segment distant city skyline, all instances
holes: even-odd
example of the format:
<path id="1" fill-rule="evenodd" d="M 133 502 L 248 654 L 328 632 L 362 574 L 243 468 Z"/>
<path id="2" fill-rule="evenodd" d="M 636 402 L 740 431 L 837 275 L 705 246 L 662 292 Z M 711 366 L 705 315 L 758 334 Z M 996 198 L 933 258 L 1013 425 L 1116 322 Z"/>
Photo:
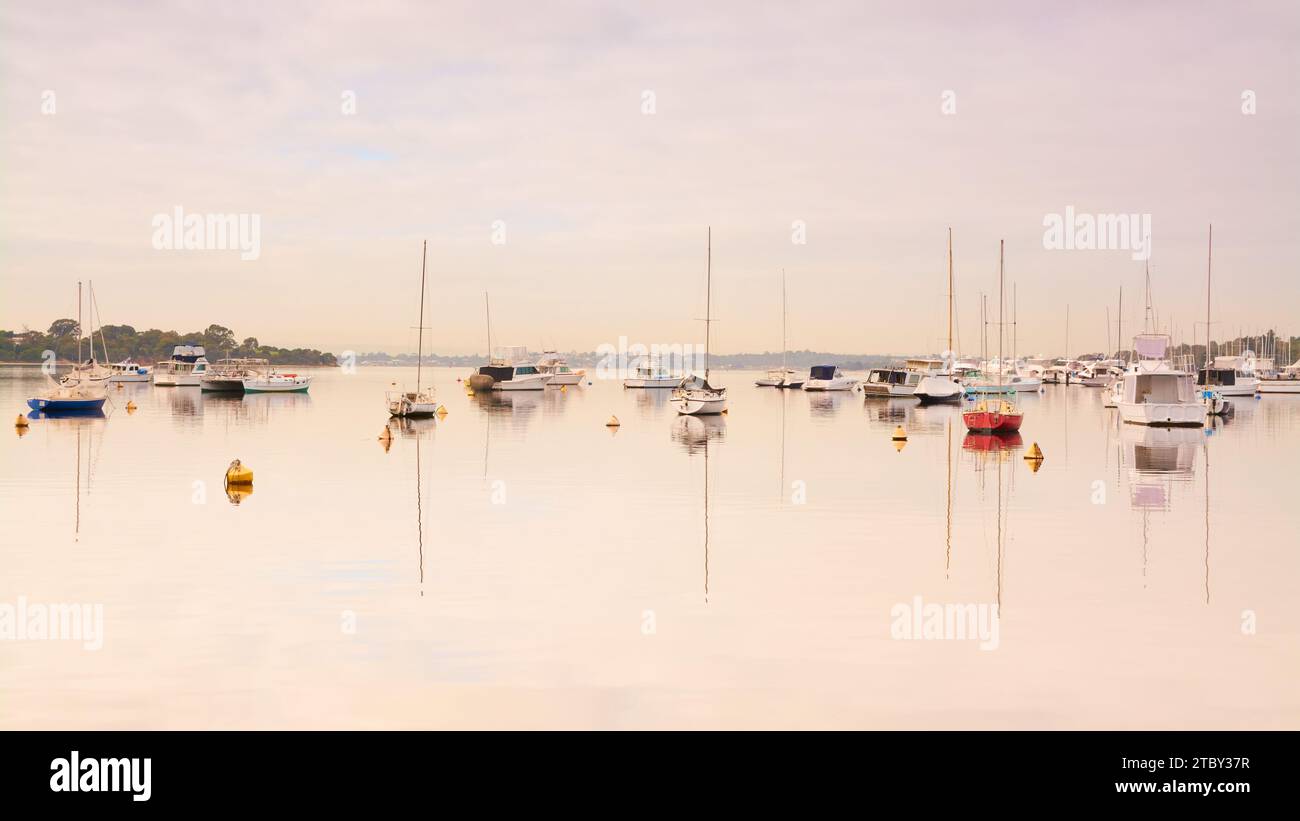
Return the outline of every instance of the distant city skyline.
<path id="1" fill-rule="evenodd" d="M 979 293 L 996 313 L 998 240 L 1006 239 L 1006 290 L 1017 287 L 1019 353 L 1053 355 L 1065 349 L 1065 305 L 1070 305 L 1070 353 L 1105 350 L 1124 288 L 1124 336 L 1141 328 L 1146 251 L 1159 323 L 1181 342 L 1204 339 L 1206 231 L 1214 223 L 1214 338 L 1265 331 L 1300 334 L 1300 106 L 1294 93 L 1300 9 L 1284 1 L 1211 6 L 1105 4 L 1061 10 L 1050 23 L 1027 1 L 989 7 L 953 2 L 906 8 L 886 3 L 704 8 L 688 3 L 624 7 L 377 3 L 292 9 L 261 5 L 118 7 L 8 3 L 0 12 L 8 46 L 0 55 L 5 120 L 0 126 L 0 328 L 45 330 L 54 319 L 76 316 L 76 281 L 94 281 L 104 322 L 183 332 L 216 323 L 280 346 L 399 353 L 415 350 L 422 240 L 429 240 L 426 350 L 462 355 L 485 351 L 484 292 L 490 292 L 494 343 L 589 351 L 624 337 L 647 344 L 703 342 L 706 230 L 712 226 L 714 350 L 722 354 L 781 350 L 781 271 L 787 276 L 789 347 L 852 354 L 935 352 L 946 346 L 947 232 L 951 226 L 961 350 L 979 351 Z M 224 231 L 217 250 L 182 250 L 188 214 Z M 1097 221 L 1091 232 L 1075 233 L 1078 214 Z"/>

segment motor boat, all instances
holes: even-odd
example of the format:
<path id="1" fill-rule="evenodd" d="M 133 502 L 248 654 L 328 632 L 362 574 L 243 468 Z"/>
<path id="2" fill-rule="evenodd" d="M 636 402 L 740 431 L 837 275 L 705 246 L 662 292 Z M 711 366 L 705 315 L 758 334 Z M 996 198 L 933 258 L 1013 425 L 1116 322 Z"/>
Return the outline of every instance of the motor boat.
<path id="1" fill-rule="evenodd" d="M 544 374 L 549 374 L 553 377 L 548 384 L 552 386 L 579 385 L 585 375 L 585 369 L 572 370 L 564 358 L 554 351 L 543 352 L 536 365 L 538 372 Z"/>
<path id="2" fill-rule="evenodd" d="M 206 392 L 231 392 L 242 393 L 244 389 L 244 380 L 264 374 L 271 370 L 268 359 L 246 358 L 228 358 L 220 360 L 209 368 L 202 376 L 200 382 L 201 389 Z"/>
<path id="3" fill-rule="evenodd" d="M 178 345 L 174 347 L 170 360 L 157 363 L 154 369 L 154 385 L 162 387 L 199 387 L 208 369 L 208 363 L 204 347 L 195 345 Z"/>
<path id="4" fill-rule="evenodd" d="M 1165 358 L 1170 338 L 1164 334 L 1144 333 L 1134 337 L 1134 350 L 1138 355 L 1120 381 L 1122 393 L 1117 404 L 1123 423 L 1166 427 L 1179 426 L 1203 427 L 1207 411 L 1194 387 L 1192 374 L 1173 368 Z"/>
<path id="5" fill-rule="evenodd" d="M 838 367 L 833 365 L 817 365 L 810 368 L 809 376 L 803 381 L 802 390 L 807 391 L 846 391 L 853 390 L 859 382 L 844 375 Z"/>
<path id="6" fill-rule="evenodd" d="M 289 373 L 282 373 L 273 370 L 267 373 L 253 375 L 243 379 L 243 389 L 245 393 L 277 393 L 300 392 L 304 393 L 308 391 L 312 380 L 312 376 Z"/>
<path id="7" fill-rule="evenodd" d="M 797 376 L 798 372 L 790 368 L 778 368 L 767 371 L 766 375 L 755 380 L 755 385 L 759 387 L 773 387 L 780 388 L 789 387 Z M 801 388 L 803 383 L 799 382 Z"/>
<path id="8" fill-rule="evenodd" d="M 120 362 L 111 364 L 109 368 L 110 372 L 109 381 L 115 383 L 149 382 L 152 377 L 149 368 L 136 362 L 129 358 Z"/>
<path id="9" fill-rule="evenodd" d="M 490 390 L 501 391 L 543 390 L 551 381 L 554 375 L 540 372 L 535 365 L 490 364 L 479 368 L 475 376 L 492 379 L 487 385 Z M 481 385 L 487 380 L 482 380 Z"/>
<path id="10" fill-rule="evenodd" d="M 1201 368 L 1197 373 L 1196 384 L 1203 388 L 1211 388 L 1226 396 L 1252 396 L 1259 391 L 1260 382 L 1254 374 L 1255 357 L 1253 353 L 1248 351 L 1244 356 L 1219 356 L 1214 359 L 1210 366 Z"/>
<path id="11" fill-rule="evenodd" d="M 668 389 L 676 388 L 680 384 L 682 377 L 657 364 L 646 361 L 637 365 L 632 376 L 626 377 L 623 381 L 623 388 Z"/>
<path id="12" fill-rule="evenodd" d="M 922 374 L 899 366 L 893 367 L 870 369 L 866 380 L 860 383 L 864 394 L 873 397 L 909 397 L 913 395 L 922 378 Z"/>

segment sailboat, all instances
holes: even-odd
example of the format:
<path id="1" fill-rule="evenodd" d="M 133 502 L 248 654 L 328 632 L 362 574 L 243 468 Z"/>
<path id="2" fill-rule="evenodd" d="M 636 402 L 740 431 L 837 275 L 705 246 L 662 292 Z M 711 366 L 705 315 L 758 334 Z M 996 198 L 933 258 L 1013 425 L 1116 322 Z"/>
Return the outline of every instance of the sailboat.
<path id="1" fill-rule="evenodd" d="M 725 388 L 714 388 L 709 382 L 709 358 L 711 339 L 711 226 L 708 235 L 708 245 L 706 275 L 706 336 L 705 365 L 703 378 L 695 374 L 688 374 L 673 391 L 671 401 L 679 414 L 694 415 L 715 415 L 725 412 L 727 408 L 727 396 Z"/>
<path id="2" fill-rule="evenodd" d="M 1023 412 L 1014 402 L 999 398 L 986 398 L 978 402 L 973 409 L 962 412 L 963 421 L 969 431 L 984 433 L 1006 434 L 1018 432 L 1023 420 Z M 999 364 L 1003 357 L 1003 339 L 1004 335 L 1003 320 L 1004 241 L 1000 241 L 999 262 Z M 998 367 L 996 371 L 999 391 L 1001 388 L 1002 368 Z"/>
<path id="3" fill-rule="evenodd" d="M 47 388 L 41 395 L 28 399 L 27 404 L 34 411 L 44 414 L 102 413 L 102 409 L 107 399 L 107 379 L 79 378 L 57 383 L 47 375 Z M 82 324 L 82 306 L 80 282 L 78 285 L 78 356 L 80 360 L 80 336 Z M 94 365 L 93 354 L 90 364 Z M 93 351 L 93 335 L 91 341 Z"/>
<path id="4" fill-rule="evenodd" d="M 782 321 L 782 365 L 780 369 L 770 369 L 765 376 L 755 381 L 755 385 L 759 387 L 774 387 L 781 388 L 789 386 L 794 380 L 797 372 L 787 366 L 786 305 L 786 296 L 785 273 L 783 269 L 782 274 L 782 304 L 783 308 Z"/>
<path id="5" fill-rule="evenodd" d="M 960 401 L 964 388 L 952 379 L 956 358 L 953 348 L 953 273 L 952 232 L 950 227 L 948 233 L 948 342 L 940 370 L 923 375 L 912 394 L 923 404 Z"/>
<path id="6" fill-rule="evenodd" d="M 415 391 L 387 392 L 386 397 L 388 410 L 391 416 L 407 418 L 429 417 L 438 413 L 444 409 L 436 400 L 432 386 L 426 388 L 421 385 L 423 351 L 422 344 L 427 253 L 427 239 L 422 246 L 421 290 L 418 341 L 417 378 Z"/>
<path id="7" fill-rule="evenodd" d="M 81 327 L 81 283 L 78 281 L 78 361 L 71 371 L 60 378 L 59 383 L 66 386 L 88 383 L 96 384 L 109 382 L 113 372 L 96 359 L 94 348 L 96 306 L 92 281 L 89 285 L 90 323 L 90 332 L 88 336 L 89 348 L 89 358 L 84 361 L 81 360 L 81 345 L 80 341 Z M 101 326 L 100 331 L 101 345 L 104 350 L 105 361 L 109 360 Z"/>

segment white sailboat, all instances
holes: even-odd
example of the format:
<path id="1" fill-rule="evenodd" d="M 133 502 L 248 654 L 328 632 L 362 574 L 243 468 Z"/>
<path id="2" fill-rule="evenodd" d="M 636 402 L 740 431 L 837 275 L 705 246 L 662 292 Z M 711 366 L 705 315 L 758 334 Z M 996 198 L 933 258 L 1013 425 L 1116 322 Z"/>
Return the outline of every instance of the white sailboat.
<path id="1" fill-rule="evenodd" d="M 437 402 L 433 387 L 422 386 L 422 337 L 424 326 L 424 307 L 427 255 L 427 239 L 422 246 L 421 288 L 417 343 L 417 376 L 415 389 L 411 391 L 402 390 L 386 392 L 385 397 L 388 410 L 391 416 L 403 418 L 416 418 L 433 416 L 443 410 L 443 406 Z"/>
<path id="2" fill-rule="evenodd" d="M 89 358 L 84 361 L 81 360 L 81 323 L 79 318 L 78 324 L 78 362 L 70 371 L 60 378 L 59 384 L 66 387 L 81 385 L 103 385 L 111 381 L 113 371 L 101 364 L 96 358 L 94 344 L 96 314 L 93 285 L 93 281 L 89 284 L 90 332 L 88 336 L 89 346 Z M 107 363 L 108 357 L 101 325 L 100 331 L 101 345 L 104 351 L 104 358 Z M 81 283 L 78 282 L 79 317 L 81 313 Z"/>
<path id="3" fill-rule="evenodd" d="M 948 343 L 943 355 L 943 361 L 938 369 L 923 372 L 912 393 L 922 404 L 952 402 L 959 402 L 963 393 L 962 386 L 953 379 L 956 356 L 953 349 L 953 274 L 952 229 L 948 228 Z"/>
<path id="4" fill-rule="evenodd" d="M 765 376 L 755 381 L 755 385 L 759 387 L 769 387 L 784 388 L 794 382 L 797 371 L 787 367 L 786 304 L 786 290 L 785 273 L 783 268 L 782 273 L 782 364 L 780 368 L 768 370 Z"/>
<path id="5" fill-rule="evenodd" d="M 671 401 L 679 414 L 692 415 L 715 415 L 725 412 L 727 408 L 727 397 L 726 388 L 716 388 L 709 383 L 709 358 L 711 339 L 711 226 L 708 233 L 708 247 L 706 269 L 706 342 L 704 376 L 690 374 L 683 378 L 672 394 Z"/>

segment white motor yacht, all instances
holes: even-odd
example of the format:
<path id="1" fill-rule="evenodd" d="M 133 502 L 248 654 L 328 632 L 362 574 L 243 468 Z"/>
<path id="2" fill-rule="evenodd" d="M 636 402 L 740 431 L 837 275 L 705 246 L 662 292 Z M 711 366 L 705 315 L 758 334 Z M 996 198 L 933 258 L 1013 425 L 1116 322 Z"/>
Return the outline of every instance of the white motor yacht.
<path id="1" fill-rule="evenodd" d="M 808 377 L 804 380 L 802 388 L 805 391 L 847 391 L 852 390 L 858 385 L 858 380 L 845 376 L 837 366 L 831 365 L 817 365 L 811 367 Z"/>

